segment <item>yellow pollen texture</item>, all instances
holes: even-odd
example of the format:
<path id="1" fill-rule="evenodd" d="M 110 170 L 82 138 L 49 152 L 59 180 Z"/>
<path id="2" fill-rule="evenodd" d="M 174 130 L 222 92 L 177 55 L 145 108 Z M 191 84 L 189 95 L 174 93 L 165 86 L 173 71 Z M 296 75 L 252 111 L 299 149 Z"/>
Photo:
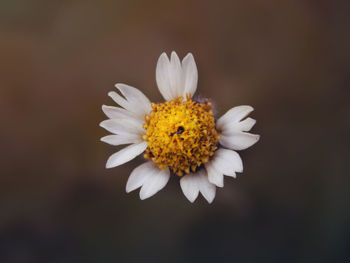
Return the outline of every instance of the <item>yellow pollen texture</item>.
<path id="1" fill-rule="evenodd" d="M 179 176 L 196 171 L 197 167 L 209 161 L 217 147 L 219 136 L 215 128 L 215 122 L 210 102 L 201 103 L 193 101 L 189 95 L 187 95 L 187 100 L 183 102 L 183 97 L 162 103 L 156 104 L 152 104 L 152 111 L 145 118 L 145 123 L 143 127 L 147 130 L 143 138 L 148 144 L 144 157 L 157 163 L 160 169 L 164 169 L 168 167 Z"/>

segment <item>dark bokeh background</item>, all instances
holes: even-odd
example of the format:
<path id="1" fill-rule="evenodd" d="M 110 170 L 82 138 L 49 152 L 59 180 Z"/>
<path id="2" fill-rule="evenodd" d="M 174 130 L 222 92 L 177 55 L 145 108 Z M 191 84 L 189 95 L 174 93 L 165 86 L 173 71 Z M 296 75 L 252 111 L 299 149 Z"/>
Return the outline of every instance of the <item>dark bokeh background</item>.
<path id="1" fill-rule="evenodd" d="M 257 1 L 132 1 L 4 0 L 0 6 L 0 114 L 1 118 L 0 245 L 0 262 L 46 262 L 50 263 L 91 262 L 350 262 L 350 208 L 349 181 L 350 73 L 349 0 L 328 1 Z M 101 104 L 113 104 L 107 95 L 116 82 L 124 82 L 139 88 L 154 101 L 162 101 L 155 83 L 155 64 L 161 52 L 175 50 L 182 58 L 188 51 L 194 54 L 199 70 L 199 95 L 212 98 L 219 116 L 233 106 L 247 104 L 255 107 L 252 117 L 259 120 L 253 131 L 262 135 L 260 142 L 250 149 L 241 152 L 245 167 L 245 172 L 235 180 L 227 177 L 224 189 L 218 189 L 214 204 L 208 205 L 201 197 L 192 205 L 183 196 L 177 178 L 172 178 L 165 189 L 149 200 L 140 202 L 137 191 L 127 195 L 124 187 L 131 169 L 142 162 L 142 157 L 118 168 L 107 170 L 103 167 L 108 156 L 119 149 L 99 142 L 99 138 L 108 134 L 97 124 L 105 118 L 101 110 Z"/>

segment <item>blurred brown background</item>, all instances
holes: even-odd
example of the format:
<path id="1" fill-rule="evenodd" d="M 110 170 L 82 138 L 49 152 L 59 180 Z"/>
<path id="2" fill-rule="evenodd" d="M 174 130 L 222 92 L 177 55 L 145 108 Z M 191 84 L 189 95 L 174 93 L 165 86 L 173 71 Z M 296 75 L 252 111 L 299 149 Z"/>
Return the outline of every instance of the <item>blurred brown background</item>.
<path id="1" fill-rule="evenodd" d="M 86 1 L 2 0 L 0 6 L 0 114 L 1 118 L 0 245 L 0 262 L 49 262 L 337 262 L 350 262 L 350 208 L 349 182 L 350 74 L 349 1 L 301 1 L 211 1 L 207 0 L 177 1 Z M 107 95 L 117 81 L 138 87 L 155 102 L 162 100 L 155 83 L 155 67 L 159 54 L 176 50 L 180 57 L 192 51 L 198 65 L 199 77 L 198 95 L 213 98 L 219 116 L 231 107 L 246 104 L 254 106 L 255 110 L 251 116 L 259 121 L 252 131 L 262 135 L 260 142 L 253 147 L 240 153 L 246 169 L 236 180 L 227 177 L 224 189 L 218 189 L 214 203 L 210 206 L 201 197 L 192 205 L 183 196 L 177 178 L 173 177 L 165 189 L 149 200 L 139 201 L 138 191 L 126 195 L 125 185 L 132 168 L 142 162 L 142 157 L 120 167 L 108 170 L 104 168 L 107 157 L 118 149 L 100 142 L 99 138 L 108 133 L 97 125 L 105 118 L 101 110 L 101 104 L 114 105 Z"/>

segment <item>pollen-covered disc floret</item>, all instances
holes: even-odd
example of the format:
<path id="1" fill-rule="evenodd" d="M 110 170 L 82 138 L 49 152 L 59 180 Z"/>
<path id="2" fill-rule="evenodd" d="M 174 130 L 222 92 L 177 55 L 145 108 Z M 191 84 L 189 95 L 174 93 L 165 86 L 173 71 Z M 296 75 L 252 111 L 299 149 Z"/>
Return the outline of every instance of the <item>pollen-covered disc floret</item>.
<path id="1" fill-rule="evenodd" d="M 215 122 L 210 102 L 199 103 L 192 100 L 189 94 L 186 101 L 182 97 L 169 101 L 157 104 L 152 104 L 152 111 L 146 117 L 144 127 L 146 131 L 144 138 L 148 145 L 144 157 L 158 164 L 159 169 L 164 169 L 168 167 L 175 173 L 180 176 L 184 174 L 190 173 L 191 169 L 194 173 L 198 167 L 207 162 L 213 156 L 218 144 L 219 136 L 215 128 Z"/>

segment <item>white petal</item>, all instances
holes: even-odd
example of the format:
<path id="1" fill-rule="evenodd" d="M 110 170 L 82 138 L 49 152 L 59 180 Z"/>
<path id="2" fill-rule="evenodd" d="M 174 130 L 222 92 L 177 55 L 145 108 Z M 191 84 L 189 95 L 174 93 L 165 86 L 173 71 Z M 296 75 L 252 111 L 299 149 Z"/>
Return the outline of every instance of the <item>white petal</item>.
<path id="1" fill-rule="evenodd" d="M 213 184 L 214 184 L 219 187 L 223 187 L 224 185 L 224 178 L 223 173 L 217 170 L 214 166 L 212 162 L 212 161 L 209 162 L 205 164 L 205 169 L 207 170 L 208 178 L 209 182 Z"/>
<path id="2" fill-rule="evenodd" d="M 101 141 L 109 144 L 112 145 L 116 146 L 125 144 L 138 143 L 142 141 L 142 139 L 139 135 L 129 134 L 127 135 L 111 135 L 105 136 L 101 138 Z"/>
<path id="3" fill-rule="evenodd" d="M 220 129 L 220 135 L 221 137 L 219 141 L 224 147 L 229 148 L 235 150 L 242 150 L 247 148 L 253 145 L 259 140 L 260 136 L 258 135 L 247 133 L 254 125 L 256 122 L 253 118 L 248 118 L 242 121 L 241 120 L 247 116 L 254 109 L 250 106 L 239 106 L 231 109 L 220 118 L 218 120 L 216 125 L 219 131 Z"/>
<path id="4" fill-rule="evenodd" d="M 171 91 L 173 98 L 177 98 L 182 96 L 184 92 L 183 77 L 181 63 L 177 54 L 173 51 L 171 54 L 170 64 L 169 71 L 169 78 L 171 87 Z"/>
<path id="5" fill-rule="evenodd" d="M 144 119 L 139 118 L 133 113 L 122 108 L 111 106 L 102 105 L 102 109 L 106 116 L 111 119 L 127 119 L 131 118 L 136 119 L 143 123 L 144 123 Z"/>
<path id="6" fill-rule="evenodd" d="M 250 131 L 253 126 L 254 126 L 256 122 L 254 119 L 250 118 L 247 118 L 242 121 L 238 122 L 234 122 L 228 123 L 228 122 L 221 126 L 221 134 L 227 136 L 228 136 L 243 132 L 244 131 Z"/>
<path id="7" fill-rule="evenodd" d="M 221 148 L 215 152 L 215 162 L 217 159 L 218 163 L 217 161 L 218 166 L 225 165 L 225 163 L 231 167 L 234 172 L 243 172 L 243 164 L 242 160 L 237 152 L 230 150 Z"/>
<path id="8" fill-rule="evenodd" d="M 225 176 L 227 176 L 231 177 L 236 178 L 236 173 L 234 172 L 230 174 L 225 174 Z"/>
<path id="9" fill-rule="evenodd" d="M 243 131 L 250 131 L 255 124 L 256 122 L 256 120 L 249 117 L 244 120 L 240 122 L 239 121 L 240 130 Z"/>
<path id="10" fill-rule="evenodd" d="M 213 160 L 212 164 L 214 168 L 218 171 L 220 171 L 220 173 L 225 175 L 229 175 L 234 173 L 234 169 L 233 169 L 232 165 L 231 165 L 225 161 L 219 158 L 216 158 L 215 161 Z"/>
<path id="11" fill-rule="evenodd" d="M 199 188 L 198 179 L 197 175 L 191 174 L 187 174 L 180 179 L 180 185 L 183 192 L 186 197 L 189 201 L 193 203 L 196 199 L 198 196 L 199 192 Z"/>
<path id="12" fill-rule="evenodd" d="M 204 165 L 207 171 L 208 177 L 209 182 L 219 187 L 223 187 L 223 175 L 230 176 L 236 178 L 236 172 L 243 172 L 243 164 L 241 159 L 238 153 L 234 151 L 226 149 L 221 148 L 215 152 L 214 158 Z"/>
<path id="13" fill-rule="evenodd" d="M 203 169 L 197 173 L 199 184 L 199 189 L 204 198 L 209 202 L 207 203 L 212 203 L 213 199 L 214 200 L 216 193 L 216 186 L 213 184 L 209 182 L 208 177 L 205 170 Z"/>
<path id="14" fill-rule="evenodd" d="M 109 119 L 101 122 L 100 125 L 102 127 L 108 131 L 115 134 L 120 134 L 124 135 L 133 134 L 140 135 L 144 134 L 145 131 L 140 122 L 134 119 Z"/>
<path id="15" fill-rule="evenodd" d="M 128 110 L 137 114 L 138 116 L 147 114 L 152 110 L 150 101 L 149 100 L 141 91 L 135 88 L 125 84 L 118 83 L 115 86 L 122 94 L 126 99 L 129 104 L 129 108 Z"/>
<path id="16" fill-rule="evenodd" d="M 182 65 L 184 84 L 184 91 L 182 95 L 185 99 L 186 98 L 186 94 L 189 93 L 193 96 L 197 88 L 198 76 L 198 72 L 196 64 L 192 54 L 188 53 L 184 59 L 182 61 Z"/>
<path id="17" fill-rule="evenodd" d="M 205 170 L 203 169 L 198 172 L 194 174 L 188 174 L 182 177 L 180 181 L 180 184 L 183 192 L 186 197 L 190 202 L 194 202 L 200 192 L 206 200 L 210 203 L 212 202 L 215 197 L 216 192 L 216 188 L 215 185 L 209 182 L 208 177 Z"/>
<path id="18" fill-rule="evenodd" d="M 130 107 L 129 108 L 129 104 L 126 99 L 125 99 L 116 92 L 112 91 L 108 93 L 108 97 L 109 96 L 119 105 L 125 109 L 129 111 Z"/>
<path id="19" fill-rule="evenodd" d="M 221 117 L 217 120 L 217 126 L 218 128 L 223 130 L 225 125 L 231 123 L 237 123 L 242 119 L 248 115 L 248 114 L 254 110 L 253 107 L 244 105 L 242 106 L 238 106 L 231 109 L 227 112 Z"/>
<path id="20" fill-rule="evenodd" d="M 220 134 L 221 138 L 220 136 L 219 142 L 225 147 L 234 150 L 243 150 L 253 145 L 259 140 L 260 136 L 258 135 L 248 133 L 244 132 L 240 132 L 235 134 L 227 135 Z"/>
<path id="21" fill-rule="evenodd" d="M 106 164 L 106 168 L 112 168 L 125 163 L 133 159 L 137 156 L 141 154 L 147 147 L 147 142 L 142 142 L 140 143 L 131 145 L 126 147 L 110 156 Z"/>
<path id="22" fill-rule="evenodd" d="M 161 170 L 155 165 L 154 168 L 154 172 L 152 175 L 148 176 L 144 182 L 140 191 L 140 199 L 143 200 L 152 196 L 165 187 L 165 186 L 169 180 L 170 176 L 170 172 L 168 168 Z"/>
<path id="23" fill-rule="evenodd" d="M 138 118 L 143 119 L 144 115 L 148 114 L 151 110 L 151 105 L 149 100 L 148 99 L 142 92 L 135 88 L 124 84 L 115 84 L 116 88 L 118 88 L 125 98 L 122 97 L 122 96 L 115 92 L 109 92 L 108 94 L 115 102 L 128 111 L 134 113 Z"/>
<path id="24" fill-rule="evenodd" d="M 173 99 L 173 97 L 171 89 L 171 85 L 169 77 L 169 71 L 170 63 L 168 58 L 166 54 L 162 53 L 159 58 L 157 63 L 156 70 L 156 80 L 158 88 L 165 100 L 169 101 Z"/>
<path id="25" fill-rule="evenodd" d="M 165 53 L 162 53 L 158 60 L 156 70 L 156 78 L 158 87 L 163 97 L 168 101 L 182 96 L 185 98 L 187 93 L 191 93 L 191 97 L 195 93 L 197 86 L 198 77 L 198 73 L 196 65 L 192 55 L 190 53 L 185 57 L 181 63 L 177 54 L 173 51 L 171 55 L 170 61 Z"/>
<path id="26" fill-rule="evenodd" d="M 158 172 L 157 171 L 154 162 L 150 161 L 147 162 L 142 164 L 135 168 L 131 173 L 128 179 L 126 186 L 126 192 L 128 193 L 142 186 L 148 177 Z"/>

